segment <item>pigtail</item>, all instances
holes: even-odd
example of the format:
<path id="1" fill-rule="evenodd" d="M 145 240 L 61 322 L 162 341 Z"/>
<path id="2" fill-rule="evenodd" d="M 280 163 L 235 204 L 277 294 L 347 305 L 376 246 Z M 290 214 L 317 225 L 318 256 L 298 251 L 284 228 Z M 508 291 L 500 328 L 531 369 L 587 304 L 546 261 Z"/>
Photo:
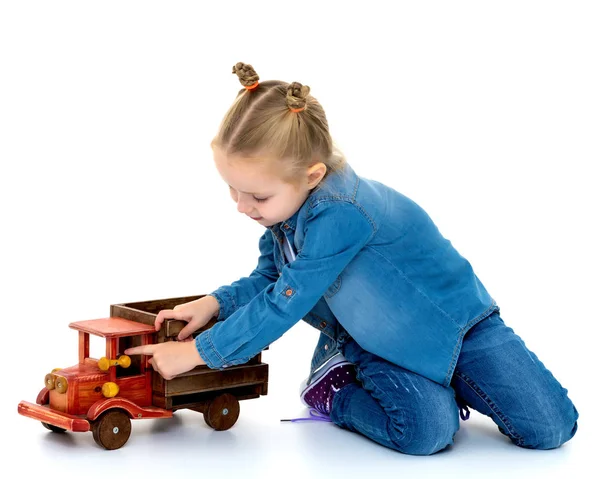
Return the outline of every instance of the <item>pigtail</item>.
<path id="1" fill-rule="evenodd" d="M 251 65 L 239 62 L 233 66 L 232 73 L 237 75 L 240 82 L 247 90 L 255 89 L 258 85 L 259 76 Z"/>
<path id="2" fill-rule="evenodd" d="M 310 92 L 310 87 L 302 84 L 298 82 L 293 82 L 287 87 L 286 100 L 287 105 L 292 112 L 298 112 L 302 111 L 306 109 L 307 102 L 307 98 Z"/>

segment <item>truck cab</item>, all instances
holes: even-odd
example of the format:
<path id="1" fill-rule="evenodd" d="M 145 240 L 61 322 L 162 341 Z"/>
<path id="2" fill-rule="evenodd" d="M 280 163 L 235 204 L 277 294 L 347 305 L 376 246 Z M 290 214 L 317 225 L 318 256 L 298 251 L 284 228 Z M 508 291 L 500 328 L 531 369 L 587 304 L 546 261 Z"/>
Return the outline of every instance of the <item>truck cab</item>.
<path id="1" fill-rule="evenodd" d="M 128 346 L 151 343 L 155 332 L 152 326 L 117 317 L 110 317 L 74 322 L 68 326 L 78 331 L 78 363 L 72 367 L 54 369 L 44 377 L 44 386 L 38 395 L 36 404 L 20 401 L 18 411 L 22 415 L 40 420 L 45 427 L 55 432 L 83 432 L 91 430 L 97 443 L 107 449 L 118 448 L 128 440 L 131 429 L 130 419 L 148 417 L 171 417 L 173 412 L 152 407 L 152 370 L 145 356 L 132 359 L 122 353 Z M 90 358 L 90 334 L 105 339 L 105 356 L 98 358 Z"/>

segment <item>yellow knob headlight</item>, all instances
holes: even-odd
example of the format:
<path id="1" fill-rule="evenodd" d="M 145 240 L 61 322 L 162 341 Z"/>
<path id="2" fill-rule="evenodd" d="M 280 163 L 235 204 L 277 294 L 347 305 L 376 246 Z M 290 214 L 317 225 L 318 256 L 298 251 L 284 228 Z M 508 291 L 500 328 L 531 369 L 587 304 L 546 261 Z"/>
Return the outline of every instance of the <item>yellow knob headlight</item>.
<path id="1" fill-rule="evenodd" d="M 115 396 L 119 393 L 119 387 L 116 383 L 112 382 L 107 382 L 103 384 L 102 388 L 102 392 L 105 397 L 110 398 L 114 397 Z"/>
<path id="2" fill-rule="evenodd" d="M 56 376 L 55 383 L 55 388 L 57 392 L 63 394 L 67 392 L 68 386 L 67 380 L 65 377 L 61 376 Z"/>
<path id="3" fill-rule="evenodd" d="M 51 390 L 55 388 L 55 380 L 56 378 L 54 374 L 50 373 L 49 373 L 45 375 L 44 382 L 45 387 L 49 390 Z"/>

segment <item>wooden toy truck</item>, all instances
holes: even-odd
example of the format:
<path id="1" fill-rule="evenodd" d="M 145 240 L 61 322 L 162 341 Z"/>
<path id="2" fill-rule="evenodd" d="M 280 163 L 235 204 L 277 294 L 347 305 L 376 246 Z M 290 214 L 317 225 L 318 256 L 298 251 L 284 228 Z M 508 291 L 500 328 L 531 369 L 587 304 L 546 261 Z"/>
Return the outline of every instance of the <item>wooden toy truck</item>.
<path id="1" fill-rule="evenodd" d="M 130 436 L 132 419 L 159 418 L 171 418 L 174 411 L 185 408 L 203 413 L 205 421 L 214 430 L 225 430 L 231 428 L 237 420 L 240 412 L 239 401 L 257 398 L 268 393 L 268 365 L 261 362 L 261 352 L 245 364 L 215 371 L 203 365 L 167 381 L 148 364 L 149 357 L 138 355 L 130 357 L 122 354 L 128 347 L 174 340 L 186 322 L 167 318 L 158 332 L 154 329 L 154 321 L 159 311 L 203 297 L 193 296 L 133 303 L 111 304 L 109 317 L 72 322 L 69 326 L 79 332 L 79 363 L 72 367 L 54 369 L 46 375 L 43 386 L 34 403 L 22 401 L 17 405 L 19 414 L 39 421 L 52 432 L 83 432 L 92 431 L 94 440 L 99 446 L 110 450 L 119 448 L 125 444 Z M 90 334 L 105 338 L 106 344 L 105 356 L 98 359 L 90 357 Z M 215 317 L 203 328 L 196 332 L 194 336 L 215 324 Z"/>

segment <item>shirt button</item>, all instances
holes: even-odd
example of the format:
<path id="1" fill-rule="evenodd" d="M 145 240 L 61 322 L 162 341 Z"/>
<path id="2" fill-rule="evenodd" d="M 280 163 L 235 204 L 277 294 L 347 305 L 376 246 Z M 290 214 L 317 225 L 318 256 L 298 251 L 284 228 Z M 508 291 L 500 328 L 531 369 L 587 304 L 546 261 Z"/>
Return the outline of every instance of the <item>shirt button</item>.
<path id="1" fill-rule="evenodd" d="M 289 229 L 289 225 L 288 224 L 284 224 L 284 229 Z"/>
<path id="2" fill-rule="evenodd" d="M 320 326 L 322 329 L 326 328 L 327 324 L 326 321 L 322 321 L 320 324 Z"/>
<path id="3" fill-rule="evenodd" d="M 291 289 L 287 289 L 285 292 L 286 296 L 288 296 L 288 297 L 292 295 L 293 294 L 293 290 Z"/>
<path id="4" fill-rule="evenodd" d="M 326 350 L 330 349 L 329 348 L 327 344 L 324 346 L 325 351 Z"/>

